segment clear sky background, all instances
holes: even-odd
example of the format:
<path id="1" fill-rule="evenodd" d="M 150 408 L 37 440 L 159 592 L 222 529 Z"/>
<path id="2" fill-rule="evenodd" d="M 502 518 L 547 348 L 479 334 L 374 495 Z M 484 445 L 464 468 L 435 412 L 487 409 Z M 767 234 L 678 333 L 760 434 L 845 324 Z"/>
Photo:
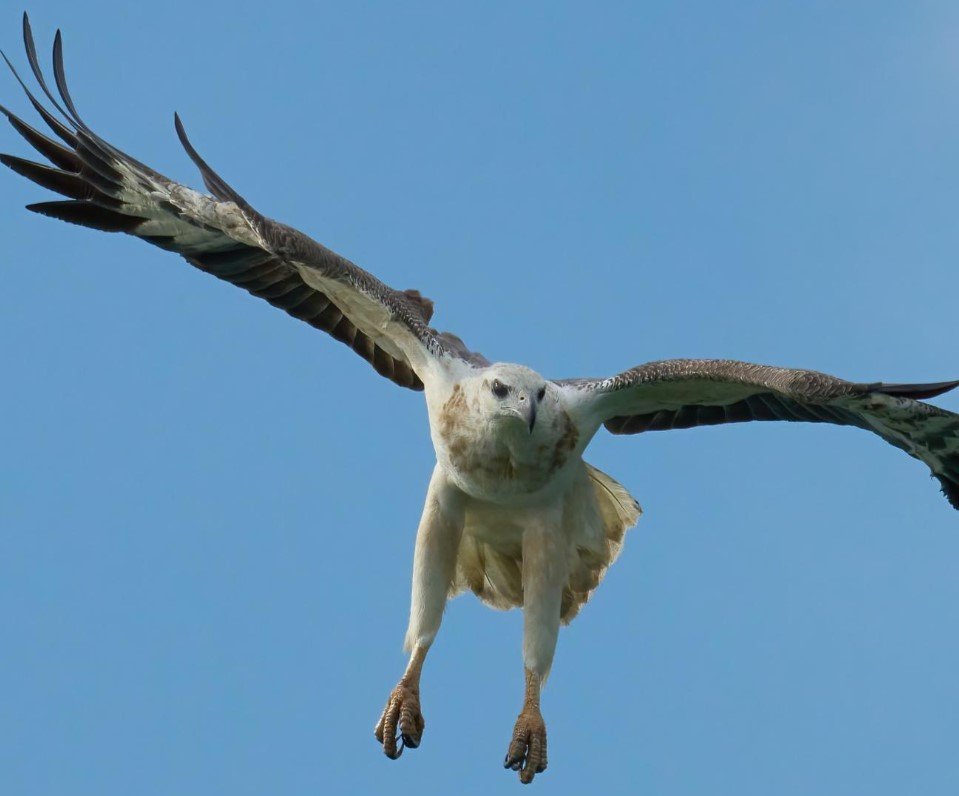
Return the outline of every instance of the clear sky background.
<path id="1" fill-rule="evenodd" d="M 959 377 L 959 9 L 951 2 L 426 3 L 34 2 L 30 8 L 45 64 L 55 26 L 63 27 L 74 98 L 98 132 L 170 176 L 200 185 L 173 132 L 172 112 L 179 109 L 198 148 L 259 210 L 297 226 L 399 288 L 417 287 L 437 302 L 435 321 L 493 359 L 525 362 L 549 376 L 606 375 L 652 358 L 728 357 L 823 370 L 856 380 L 939 380 Z M 401 670 L 414 532 L 433 459 L 421 395 L 395 388 L 340 344 L 155 248 L 27 214 L 21 206 L 53 197 L 6 171 L 0 177 L 0 639 L 0 793 L 160 796 L 351 793 L 484 794 L 514 792 L 521 785 L 500 766 L 522 695 L 521 615 L 489 611 L 469 595 L 452 602 L 424 675 L 425 743 L 392 763 L 376 748 L 371 729 Z M 598 436 L 587 457 L 627 485 L 647 510 L 604 585 L 561 640 L 543 708 L 550 732 L 550 770 L 533 785 L 541 793 L 758 794 L 959 793 L 959 521 L 921 465 L 858 429 L 767 423 L 627 437 Z M 19 8 L 8 2 L 0 16 L 0 44 L 22 67 Z M 35 119 L 13 80 L 3 78 L 0 102 Z M 23 155 L 31 150 L 5 125 L 0 149 Z"/>

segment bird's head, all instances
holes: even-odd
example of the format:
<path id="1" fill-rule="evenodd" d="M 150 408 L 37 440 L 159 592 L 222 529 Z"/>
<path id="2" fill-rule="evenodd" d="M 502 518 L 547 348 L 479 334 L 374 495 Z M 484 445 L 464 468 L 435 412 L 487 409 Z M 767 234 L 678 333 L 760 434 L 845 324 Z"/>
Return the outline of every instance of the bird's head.
<path id="1" fill-rule="evenodd" d="M 512 364 L 496 364 L 484 370 L 469 386 L 481 412 L 494 423 L 514 428 L 532 436 L 538 425 L 551 421 L 555 413 L 555 391 L 547 380 L 529 368 Z"/>

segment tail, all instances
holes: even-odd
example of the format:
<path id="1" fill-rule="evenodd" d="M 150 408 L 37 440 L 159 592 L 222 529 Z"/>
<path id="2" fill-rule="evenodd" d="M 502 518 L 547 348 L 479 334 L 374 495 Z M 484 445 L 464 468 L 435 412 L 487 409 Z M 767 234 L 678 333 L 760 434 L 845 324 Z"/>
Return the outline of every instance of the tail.
<path id="1" fill-rule="evenodd" d="M 586 463 L 586 468 L 601 523 L 601 532 L 598 547 L 592 544 L 577 547 L 575 559 L 571 563 L 570 580 L 562 596 L 561 617 L 563 622 L 568 623 L 575 617 L 600 583 L 606 572 L 621 552 L 626 531 L 636 524 L 642 513 L 642 507 L 625 488 L 609 475 Z"/>

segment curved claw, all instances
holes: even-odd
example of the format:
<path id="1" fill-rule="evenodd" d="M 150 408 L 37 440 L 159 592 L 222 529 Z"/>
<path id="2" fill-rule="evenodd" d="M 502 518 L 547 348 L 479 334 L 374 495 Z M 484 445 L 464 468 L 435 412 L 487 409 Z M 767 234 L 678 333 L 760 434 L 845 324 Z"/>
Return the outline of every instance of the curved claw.
<path id="1" fill-rule="evenodd" d="M 520 781 L 525 784 L 531 783 L 535 775 L 547 769 L 547 748 L 546 727 L 538 708 L 528 707 L 520 714 L 515 725 L 513 736 L 504 761 L 504 768 L 519 772 Z"/>
<path id="2" fill-rule="evenodd" d="M 420 744 L 425 724 L 420 708 L 418 691 L 401 682 L 391 694 L 374 731 L 375 738 L 383 747 L 384 754 L 391 759 L 398 759 L 406 748 L 416 749 Z"/>

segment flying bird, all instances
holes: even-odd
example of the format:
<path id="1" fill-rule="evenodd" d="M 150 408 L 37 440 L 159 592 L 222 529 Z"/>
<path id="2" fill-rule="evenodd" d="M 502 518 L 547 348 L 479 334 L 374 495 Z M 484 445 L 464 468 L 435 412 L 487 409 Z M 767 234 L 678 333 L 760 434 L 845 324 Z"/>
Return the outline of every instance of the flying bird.
<path id="1" fill-rule="evenodd" d="M 396 290 L 304 234 L 257 211 L 207 164 L 189 141 L 180 118 L 175 116 L 176 135 L 201 174 L 207 194 L 168 179 L 101 138 L 81 118 L 67 88 L 60 31 L 53 45 L 54 94 L 40 68 L 28 17 L 23 15 L 23 36 L 29 65 L 46 106 L 3 56 L 52 138 L 0 106 L 11 125 L 48 163 L 39 163 L 6 154 L 0 160 L 13 171 L 67 198 L 28 205 L 32 212 L 102 231 L 126 233 L 181 256 L 192 266 L 240 288 L 342 342 L 398 387 L 424 392 L 436 461 L 415 539 L 410 617 L 404 643 L 410 660 L 374 729 L 376 740 L 390 759 L 420 745 L 425 725 L 420 706 L 421 671 L 450 597 L 468 590 L 496 609 L 523 608 L 523 703 L 503 762 L 526 784 L 547 767 L 547 733 L 540 706 L 541 689 L 549 673 L 560 627 L 577 615 L 620 552 L 625 533 L 640 518 L 641 507 L 620 483 L 582 459 L 585 449 L 600 430 L 622 435 L 718 424 L 774 420 L 837 424 L 865 429 L 927 465 L 952 506 L 959 509 L 959 416 L 922 402 L 957 387 L 959 381 L 922 384 L 856 383 L 817 372 L 722 360 L 681 359 L 646 363 L 606 378 L 549 379 L 523 365 L 489 361 L 451 334 L 432 327 L 433 303 L 415 290 Z"/>

